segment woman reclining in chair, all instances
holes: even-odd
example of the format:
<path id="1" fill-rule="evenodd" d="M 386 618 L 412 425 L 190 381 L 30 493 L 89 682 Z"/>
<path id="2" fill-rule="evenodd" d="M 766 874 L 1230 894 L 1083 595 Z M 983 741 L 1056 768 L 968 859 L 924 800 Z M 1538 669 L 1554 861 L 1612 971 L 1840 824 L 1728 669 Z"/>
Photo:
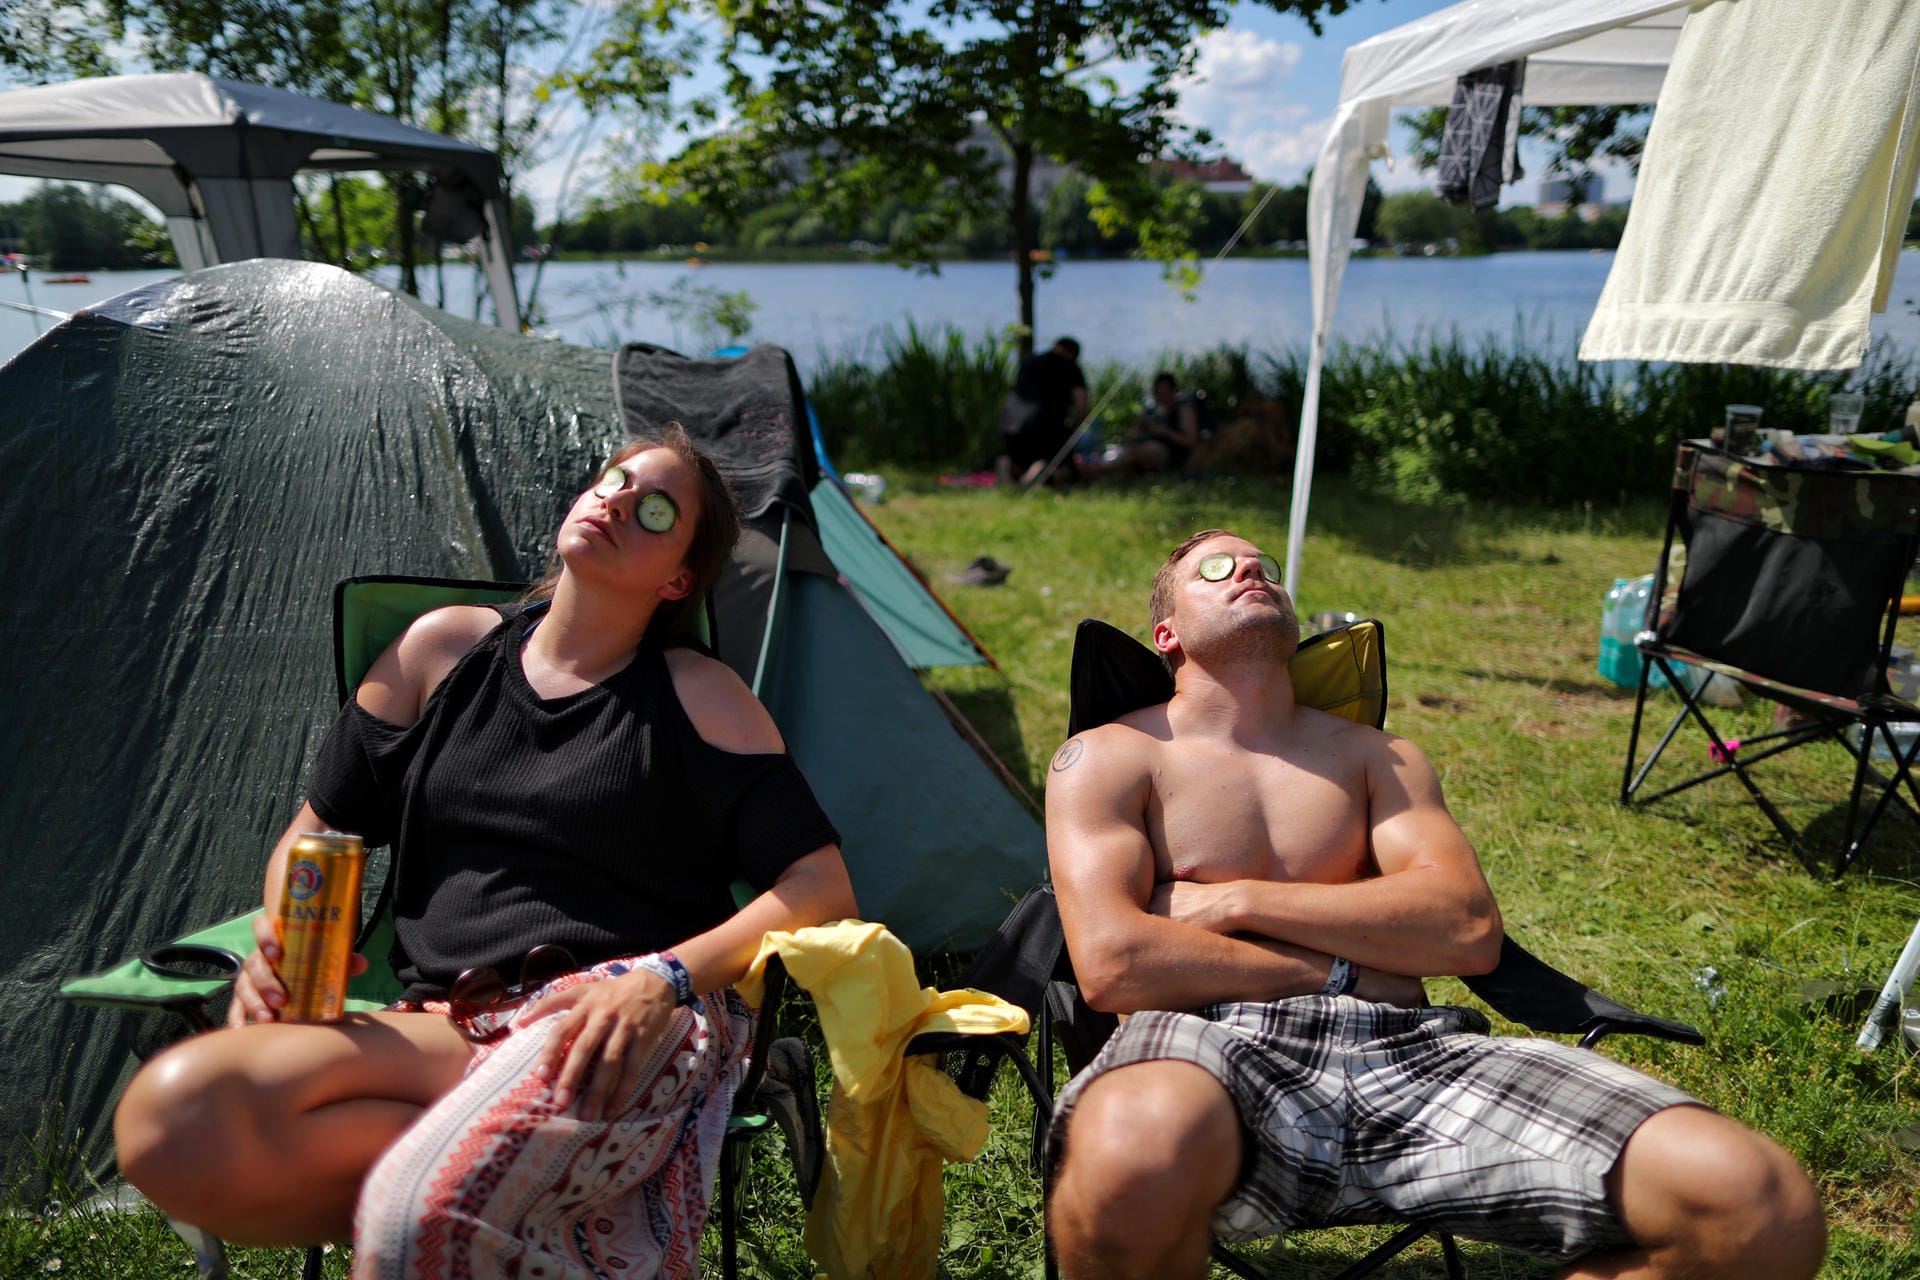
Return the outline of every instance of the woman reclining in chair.
<path id="1" fill-rule="evenodd" d="M 165 1212 L 243 1244 L 303 1244 L 354 1237 L 354 1276 L 392 1280 L 411 1275 L 576 1277 L 695 1274 L 707 1196 L 751 1033 L 750 1012 L 733 991 L 767 931 L 818 924 L 856 911 L 836 836 L 764 710 L 727 666 L 664 639 L 710 587 L 739 529 L 726 481 L 675 424 L 662 441 L 629 444 L 573 504 L 556 538 L 555 568 L 527 608 L 446 607 L 421 617 L 375 662 L 323 742 L 303 805 L 267 865 L 267 915 L 271 918 L 295 834 L 332 826 L 395 845 L 395 968 L 406 990 L 392 1009 L 324 1025 L 286 1023 L 270 925 L 236 982 L 228 1027 L 169 1048 L 134 1077 L 115 1117 L 122 1171 Z M 742 877 L 761 892 L 736 912 L 728 886 Z M 498 1004 L 465 999 L 483 986 Z"/>

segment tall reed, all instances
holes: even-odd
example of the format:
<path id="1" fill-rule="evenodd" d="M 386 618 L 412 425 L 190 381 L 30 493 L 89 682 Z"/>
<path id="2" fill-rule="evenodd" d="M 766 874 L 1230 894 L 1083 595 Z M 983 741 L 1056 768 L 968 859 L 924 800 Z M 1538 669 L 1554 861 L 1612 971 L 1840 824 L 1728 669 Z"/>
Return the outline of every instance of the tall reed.
<path id="1" fill-rule="evenodd" d="M 1350 474 L 1363 490 L 1415 502 L 1450 502 L 1497 497 L 1561 504 L 1658 493 L 1678 440 L 1708 434 L 1731 402 L 1765 405 L 1765 425 L 1805 432 L 1823 430 L 1828 394 L 1845 386 L 1866 395 L 1863 426 L 1875 431 L 1897 427 L 1920 373 L 1910 355 L 1877 343 L 1862 368 L 1850 374 L 1814 373 L 1724 365 L 1587 364 L 1562 349 L 1539 346 L 1517 325 L 1512 336 L 1468 338 L 1453 329 L 1422 330 L 1406 341 L 1388 337 L 1335 345 L 1323 375 L 1318 471 Z M 830 450 L 843 466 L 968 469 L 987 466 L 999 449 L 998 412 L 1016 367 L 1010 344 L 990 336 L 969 340 L 952 328 L 909 324 L 903 333 L 889 331 L 826 359 L 809 388 Z M 1091 399 L 1102 411 L 1095 426 L 1109 440 L 1128 429 L 1158 370 L 1171 371 L 1185 388 L 1203 390 L 1218 422 L 1228 422 L 1252 395 L 1278 401 L 1297 420 L 1304 393 L 1306 356 L 1299 346 L 1267 351 L 1226 345 L 1148 366 L 1104 365 L 1089 372 Z"/>
<path id="2" fill-rule="evenodd" d="M 810 378 L 808 392 L 835 460 L 844 467 L 855 468 L 890 463 L 906 466 L 943 468 L 989 466 L 998 451 L 1000 405 L 1016 369 L 1012 347 L 991 335 L 970 341 L 957 330 L 943 325 L 924 330 L 909 319 L 903 332 L 886 329 L 869 340 L 866 351 L 851 348 L 827 355 Z"/>

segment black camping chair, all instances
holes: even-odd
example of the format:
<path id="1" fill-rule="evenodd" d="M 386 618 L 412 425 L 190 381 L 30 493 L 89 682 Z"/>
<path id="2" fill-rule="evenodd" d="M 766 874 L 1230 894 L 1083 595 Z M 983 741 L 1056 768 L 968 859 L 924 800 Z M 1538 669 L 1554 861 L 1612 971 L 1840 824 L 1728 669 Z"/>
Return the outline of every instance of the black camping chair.
<path id="1" fill-rule="evenodd" d="M 755 1023 L 755 1051 L 726 1128 L 719 1181 L 722 1270 L 726 1280 L 737 1276 L 737 1191 L 753 1139 L 775 1126 L 785 1134 L 802 1200 L 810 1206 L 819 1178 L 823 1147 L 810 1049 L 797 1037 L 779 1037 L 777 1017 L 789 984 L 777 955 L 767 965 L 765 995 Z M 252 949 L 254 911 L 161 944 L 105 972 L 64 982 L 59 995 L 75 1004 L 140 1013 L 165 1011 L 181 1018 L 177 1033 L 144 1050 L 143 1059 L 184 1035 L 212 1029 L 243 955 Z M 349 578 L 335 586 L 333 611 L 336 687 L 343 704 L 375 658 L 415 619 L 433 609 L 455 604 L 504 604 L 517 599 L 527 590 L 523 584 L 384 575 Z M 370 1013 L 398 999 L 402 988 L 388 961 L 392 946 L 391 879 L 380 883 L 377 901 L 362 921 L 355 948 L 371 962 L 349 985 L 348 1010 Z M 202 1229 L 174 1221 L 173 1226 L 192 1249 L 202 1280 L 224 1280 L 228 1270 L 222 1241 Z M 306 1251 L 302 1280 L 319 1280 L 324 1250 L 316 1246 Z M 691 630 L 701 642 L 711 642 L 710 610 L 693 611 Z"/>
<path id="2" fill-rule="evenodd" d="M 1028 1062 L 1018 1037 L 992 1047 L 999 1053 L 1020 1046 L 1019 1065 L 1035 1104 L 1035 1166 L 1044 1172 L 1046 1132 L 1051 1117 L 1053 1048 L 1058 1043 L 1070 1075 L 1086 1067 L 1119 1023 L 1115 1015 L 1092 1009 L 1079 994 L 1051 886 L 1030 890 L 961 981 L 1025 1007 L 1032 1018 L 1033 1061 Z M 1470 991 L 1504 1017 L 1537 1033 L 1579 1035 L 1581 1047 L 1591 1048 L 1612 1033 L 1640 1034 L 1687 1044 L 1702 1044 L 1703 1036 L 1692 1026 L 1636 1012 L 1557 971 L 1506 937 L 1494 971 L 1463 979 Z M 1092 619 L 1078 629 L 1072 663 L 1070 736 L 1171 696 L 1172 681 L 1156 655 L 1124 633 Z M 1292 666 L 1299 701 L 1379 726 L 1385 711 L 1384 644 L 1379 623 L 1367 619 L 1305 640 Z M 1464 1278 L 1458 1249 L 1450 1236 L 1412 1223 L 1343 1271 L 1337 1280 L 1352 1280 L 1370 1273 L 1429 1233 L 1438 1236 L 1450 1277 Z M 1214 1260 L 1249 1280 L 1268 1280 L 1245 1259 L 1216 1242 Z M 994 1062 L 974 1064 L 990 1080 Z M 986 1086 L 976 1078 L 977 1096 L 984 1096 Z M 1049 1249 L 1047 1276 L 1056 1274 Z"/>
<path id="3" fill-rule="evenodd" d="M 1846 820 L 1833 872 L 1844 873 L 1890 804 L 1913 814 L 1899 787 L 1920 804 L 1912 772 L 1915 749 L 1896 740 L 1894 727 L 1920 721 L 1920 706 L 1891 695 L 1887 675 L 1905 576 L 1920 550 L 1920 479 L 1895 473 L 1818 471 L 1756 464 L 1699 441 L 1688 441 L 1678 448 L 1662 552 L 1639 650 L 1645 657 L 1622 779 L 1621 804 L 1646 804 L 1723 775 L 1736 777 L 1799 859 L 1813 871 L 1819 858 L 1755 780 L 1754 765 L 1814 741 L 1838 741 L 1854 759 Z M 1798 722 L 1731 745 L 1679 663 L 1720 675 L 1796 714 Z M 1652 769 L 1689 719 L 1706 734 L 1715 766 L 1651 794 L 1641 794 Z M 1650 671 L 1657 667 L 1678 694 L 1682 706 L 1645 761 L 1635 768 Z M 1873 746 L 1886 747 L 1891 777 L 1882 777 L 1871 763 Z M 1684 548 L 1684 569 L 1670 586 L 1676 538 Z"/>

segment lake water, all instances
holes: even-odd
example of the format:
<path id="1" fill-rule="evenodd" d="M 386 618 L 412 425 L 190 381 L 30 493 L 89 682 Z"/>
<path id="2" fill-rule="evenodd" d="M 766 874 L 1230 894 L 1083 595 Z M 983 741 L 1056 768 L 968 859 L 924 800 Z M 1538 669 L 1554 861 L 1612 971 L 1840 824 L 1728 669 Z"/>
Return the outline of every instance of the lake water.
<path id="1" fill-rule="evenodd" d="M 786 345 L 804 371 L 827 356 L 877 354 L 884 333 L 951 326 L 971 338 L 1002 331 L 1017 314 L 1012 266 L 996 263 L 948 263 L 936 276 L 878 263 L 774 264 L 555 263 L 546 265 L 537 296 L 545 315 L 541 330 L 573 342 L 604 346 L 638 338 L 688 352 L 710 349 L 721 337 L 692 319 L 701 294 L 744 291 L 755 304 L 748 340 Z M 1192 302 L 1163 281 L 1157 264 L 1132 261 L 1068 261 L 1036 288 L 1037 327 L 1042 344 L 1069 333 L 1081 340 L 1087 361 L 1150 364 L 1160 355 L 1238 343 L 1256 352 L 1306 346 L 1312 320 L 1305 259 L 1243 259 L 1212 265 Z M 1503 254 L 1477 258 L 1357 259 L 1349 266 L 1336 317 L 1336 337 L 1360 340 L 1389 335 L 1405 340 L 1452 326 L 1465 335 L 1511 341 L 1517 332 L 1536 349 L 1572 351 L 1600 294 L 1613 255 L 1575 251 Z M 25 285 L 15 273 L 0 274 L 0 303 L 32 303 L 67 312 L 168 277 L 170 272 L 99 273 L 86 285 L 56 285 L 37 273 Z M 1902 253 L 1889 312 L 1873 318 L 1874 336 L 1908 352 L 1920 351 L 1920 252 Z M 0 305 L 0 358 L 10 357 L 53 321 Z M 476 276 L 471 267 L 449 267 L 444 275 L 448 309 L 471 316 Z M 533 268 L 520 269 L 523 292 L 533 281 Z M 422 293 L 434 298 L 436 281 L 429 273 Z"/>

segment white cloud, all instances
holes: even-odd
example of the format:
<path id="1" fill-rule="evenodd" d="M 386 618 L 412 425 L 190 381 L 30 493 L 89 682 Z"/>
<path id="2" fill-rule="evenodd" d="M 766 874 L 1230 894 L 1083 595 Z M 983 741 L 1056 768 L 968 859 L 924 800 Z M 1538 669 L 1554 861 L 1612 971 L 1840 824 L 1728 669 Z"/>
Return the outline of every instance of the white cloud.
<path id="1" fill-rule="evenodd" d="M 1313 108 L 1288 99 L 1287 83 L 1306 52 L 1300 43 L 1273 39 L 1254 32 L 1229 28 L 1212 31 L 1200 39 L 1193 72 L 1178 84 L 1180 99 L 1178 114 L 1183 123 L 1208 130 L 1227 156 L 1241 163 L 1256 179 L 1278 182 L 1297 182 L 1316 158 L 1332 120 L 1314 117 Z"/>
<path id="2" fill-rule="evenodd" d="M 1208 32 L 1198 40 L 1199 51 L 1190 81 L 1212 92 L 1234 97 L 1248 93 L 1269 94 L 1275 80 L 1288 77 L 1298 64 L 1303 52 L 1302 46 L 1295 42 L 1274 40 L 1250 31 L 1223 28 Z"/>
<path id="3" fill-rule="evenodd" d="M 1228 149 L 1252 175 L 1264 181 L 1293 182 L 1300 181 L 1316 160 L 1332 123 L 1331 117 L 1309 120 L 1306 107 L 1289 106 L 1275 113 L 1275 120 L 1269 126 L 1248 128 L 1240 134 L 1239 140 L 1228 144 Z"/>

